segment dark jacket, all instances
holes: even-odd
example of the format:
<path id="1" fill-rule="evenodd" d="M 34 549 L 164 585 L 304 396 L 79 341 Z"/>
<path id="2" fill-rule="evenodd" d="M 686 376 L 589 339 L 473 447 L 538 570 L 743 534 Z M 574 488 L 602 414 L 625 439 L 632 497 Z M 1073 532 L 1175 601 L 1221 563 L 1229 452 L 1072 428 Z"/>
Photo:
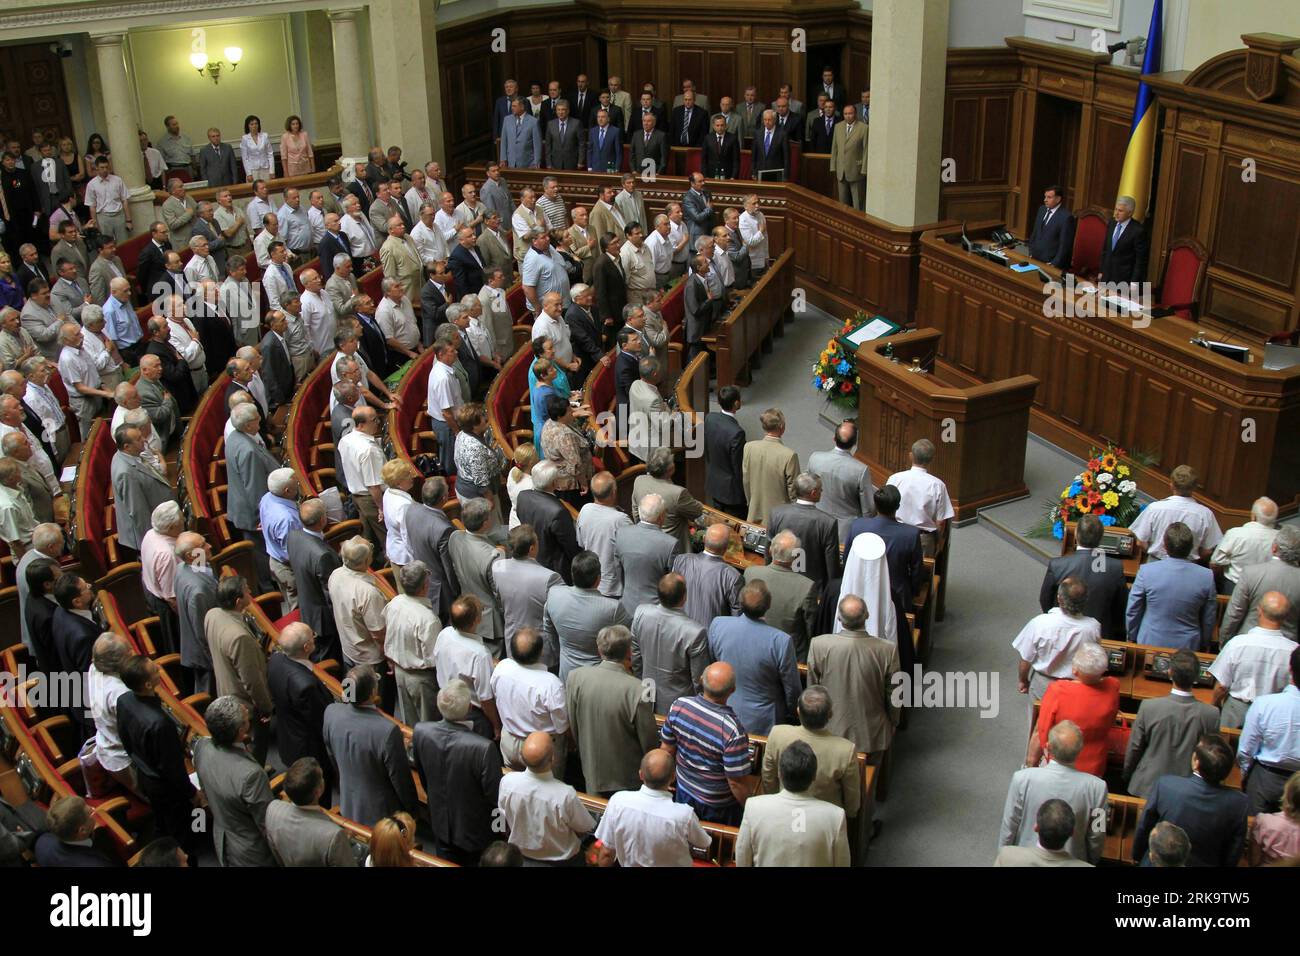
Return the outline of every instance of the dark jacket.
<path id="1" fill-rule="evenodd" d="M 733 416 L 719 412 L 708 412 L 705 418 L 706 492 L 716 506 L 720 504 L 742 506 L 746 504 L 743 482 L 743 450 L 746 439 L 744 429 Z"/>
<path id="2" fill-rule="evenodd" d="M 457 244 L 450 251 L 448 263 L 455 283 L 458 296 L 469 294 L 477 295 L 484 283 L 483 267 L 465 247 Z"/>
<path id="3" fill-rule="evenodd" d="M 1072 554 L 1051 559 L 1040 589 L 1040 608 L 1045 613 L 1057 606 L 1057 588 L 1065 578 L 1076 578 L 1087 584 L 1087 596 L 1084 614 L 1100 622 L 1102 637 L 1117 640 L 1126 640 L 1125 614 L 1128 594 L 1122 559 L 1108 555 L 1094 555 L 1090 550 L 1077 550 Z"/>
<path id="4" fill-rule="evenodd" d="M 1048 223 L 1044 224 L 1044 219 L 1048 211 L 1046 206 L 1040 206 L 1036 212 L 1028 242 L 1029 252 L 1032 257 L 1064 269 L 1070 264 L 1074 232 L 1074 217 L 1068 208 L 1062 203 L 1056 209 Z"/>
<path id="5" fill-rule="evenodd" d="M 503 766 L 503 761 L 496 743 L 466 727 L 441 720 L 417 724 L 413 733 L 414 766 L 421 778 L 427 795 L 431 828 L 438 843 L 469 853 L 479 852 L 499 837 L 493 827 Z"/>
<path id="6" fill-rule="evenodd" d="M 351 256 L 350 242 L 341 231 L 336 235 L 325 233 L 318 245 L 319 270 L 322 277 L 322 283 L 327 282 L 334 272 L 333 258 L 340 253 Z"/>
<path id="7" fill-rule="evenodd" d="M 768 514 L 767 532 L 772 539 L 781 531 L 790 530 L 800 539 L 803 559 L 802 568 L 796 563 L 795 569 L 816 583 L 819 589 L 825 588 L 828 579 L 841 576 L 838 520 L 815 506 L 796 503 L 774 506 Z"/>
<path id="8" fill-rule="evenodd" d="M 1132 860 L 1149 866 L 1147 858 L 1150 833 L 1156 824 L 1163 821 L 1174 823 L 1185 831 L 1191 844 L 1188 866 L 1217 867 L 1235 867 L 1241 859 L 1246 839 L 1249 798 L 1240 791 L 1209 783 L 1198 775 L 1185 777 L 1168 775 L 1160 778 L 1148 797 L 1133 840 Z"/>
<path id="9" fill-rule="evenodd" d="M 329 576 L 343 564 L 337 553 L 323 540 L 299 527 L 288 532 L 286 546 L 298 594 L 301 619 L 317 634 L 317 660 L 331 658 L 340 661 L 339 638 L 327 587 Z"/>
<path id="10" fill-rule="evenodd" d="M 673 109 L 667 132 L 671 146 L 701 147 L 709 131 L 709 112 L 696 104 L 692 109 L 689 124 L 686 119 L 686 107 L 682 105 Z"/>
<path id="11" fill-rule="evenodd" d="M 1100 271 L 1103 282 L 1143 282 L 1146 277 L 1149 253 L 1149 236 L 1143 224 L 1135 219 L 1128 219 L 1118 246 L 1111 248 L 1116 225 L 1113 220 L 1108 221 L 1101 254 Z"/>
<path id="12" fill-rule="evenodd" d="M 268 402 L 272 411 L 292 401 L 296 385 L 295 372 L 285 344 L 273 331 L 267 331 L 260 344 L 263 362 L 260 374 L 266 387 Z"/>
<path id="13" fill-rule="evenodd" d="M 521 523 L 532 525 L 538 537 L 538 562 L 560 574 L 566 584 L 571 584 L 571 561 L 580 551 L 576 536 L 576 527 L 572 516 L 561 500 L 554 495 L 532 489 L 519 492 L 517 500 L 517 512 Z"/>
<path id="14" fill-rule="evenodd" d="M 136 278 L 142 293 L 141 304 L 153 302 L 160 289 L 169 292 L 172 288 L 172 282 L 166 275 L 165 262 L 166 250 L 160 249 L 152 238 L 143 245 L 137 259 Z"/>
<path id="15" fill-rule="evenodd" d="M 162 380 L 166 389 L 173 396 L 182 415 L 189 415 L 194 409 L 199 399 L 187 364 L 171 344 L 164 341 L 149 340 L 145 353 L 158 356 L 162 365 Z"/>
<path id="16" fill-rule="evenodd" d="M 65 843 L 53 834 L 48 832 L 40 835 L 35 842 L 34 851 L 35 862 L 39 867 L 92 868 L 112 867 L 117 865 L 94 848 Z"/>
<path id="17" fill-rule="evenodd" d="M 790 167 L 789 137 L 780 129 L 774 129 L 771 142 L 770 150 L 765 150 L 766 127 L 759 126 L 754 132 L 752 151 L 751 171 L 754 179 L 758 179 L 759 172 L 765 170 L 783 170 L 788 178 Z"/>
<path id="18" fill-rule="evenodd" d="M 604 251 L 600 252 L 593 271 L 593 282 L 595 289 L 595 316 L 602 325 L 608 319 L 613 319 L 616 326 L 621 326 L 623 319 L 622 312 L 628 301 L 625 275 Z"/>
<path id="19" fill-rule="evenodd" d="M 288 766 L 301 757 L 314 757 L 329 777 L 331 767 L 323 736 L 324 711 L 333 701 L 333 697 L 311 669 L 279 652 L 270 654 L 267 666 L 267 684 L 275 705 L 277 745 L 281 762 Z"/>
<path id="20" fill-rule="evenodd" d="M 720 178 L 733 179 L 738 178 L 740 167 L 740 144 L 735 134 L 725 133 L 720 147 L 715 132 L 709 131 L 703 142 L 704 153 L 703 170 L 705 177 L 712 179 Z"/>
<path id="21" fill-rule="evenodd" d="M 570 331 L 571 343 L 574 355 L 579 358 L 581 365 L 573 381 L 575 386 L 581 388 L 596 365 L 604 355 L 602 344 L 602 324 L 596 317 L 594 309 L 590 311 L 575 303 L 569 306 L 564 315 L 564 319 Z"/>
<path id="22" fill-rule="evenodd" d="M 629 405 L 629 391 L 633 383 L 639 380 L 639 354 L 621 351 L 617 355 L 615 370 L 615 384 L 616 404 L 622 406 Z"/>

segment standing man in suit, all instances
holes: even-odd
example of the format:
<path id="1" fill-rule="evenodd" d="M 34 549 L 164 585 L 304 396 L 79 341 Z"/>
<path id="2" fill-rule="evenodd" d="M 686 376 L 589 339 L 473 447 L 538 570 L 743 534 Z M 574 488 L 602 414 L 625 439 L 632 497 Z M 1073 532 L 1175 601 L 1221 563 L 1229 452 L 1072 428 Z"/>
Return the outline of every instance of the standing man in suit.
<path id="1" fill-rule="evenodd" d="M 765 110 L 762 116 L 762 125 L 754 131 L 752 150 L 751 173 L 755 180 L 783 181 L 787 178 L 790 166 L 789 153 L 789 137 L 777 125 L 777 117 L 774 110 Z"/>
<path id="2" fill-rule="evenodd" d="M 1121 559 L 1097 550 L 1102 540 L 1104 527 L 1096 516 L 1086 515 L 1079 520 L 1075 531 L 1076 549 L 1073 554 L 1051 559 L 1040 590 L 1040 607 L 1045 614 L 1056 605 L 1057 588 L 1066 577 L 1082 581 L 1087 585 L 1087 598 L 1084 614 L 1100 622 L 1102 638 L 1125 640 L 1125 609 L 1128 596 L 1128 587 Z"/>
<path id="3" fill-rule="evenodd" d="M 449 552 L 449 539 L 454 530 L 452 522 L 443 509 L 448 493 L 446 478 L 435 476 L 425 479 L 421 490 L 421 503 L 409 506 L 404 514 L 408 547 L 414 559 L 422 561 L 429 570 L 428 591 L 431 607 L 441 620 L 448 620 L 452 602 L 461 590 Z"/>
<path id="4" fill-rule="evenodd" d="M 1130 590 L 1126 612 L 1129 639 L 1138 643 L 1174 648 L 1185 647 L 1195 651 L 1207 648 L 1212 635 L 1217 611 L 1216 593 L 1213 574 L 1209 569 L 1192 563 L 1189 559 L 1194 542 L 1191 530 L 1181 522 L 1174 522 L 1166 528 L 1163 541 L 1167 556 L 1163 560 L 1146 562 L 1139 570 Z"/>
<path id="5" fill-rule="evenodd" d="M 233 150 L 230 145 L 222 142 L 220 130 L 214 127 L 207 131 L 209 145 L 201 149 L 198 156 L 199 178 L 206 181 L 210 187 L 230 186 L 242 182 Z"/>
<path id="6" fill-rule="evenodd" d="M 802 141 L 805 123 L 803 105 L 801 101 L 791 98 L 789 84 L 783 84 L 781 93 L 773 102 L 772 106 L 776 117 L 775 124 L 778 131 L 784 133 L 789 142 L 798 143 Z"/>
<path id="7" fill-rule="evenodd" d="M 828 65 L 823 67 L 821 85 L 818 92 L 824 93 L 828 99 L 833 101 L 838 105 L 846 104 L 847 97 L 847 91 L 844 85 L 835 81 L 833 69 Z"/>
<path id="8" fill-rule="evenodd" d="M 1102 250 L 1098 280 L 1110 283 L 1140 283 L 1146 280 L 1149 254 L 1149 237 L 1143 224 L 1133 218 L 1136 202 L 1131 196 L 1120 196 L 1115 203 L 1112 220 L 1108 223 Z"/>
<path id="9" fill-rule="evenodd" d="M 486 498 L 474 498 L 461 502 L 461 519 L 465 529 L 452 531 L 448 543 L 448 551 L 462 594 L 471 594 L 478 598 L 483 608 L 475 632 L 495 658 L 503 654 L 505 635 L 499 595 L 493 578 L 492 565 L 502 556 L 488 536 L 493 527 L 493 504 Z"/>
<path id="10" fill-rule="evenodd" d="M 83 868 L 109 868 L 116 865 L 93 846 L 93 838 L 96 828 L 96 821 L 84 799 L 72 793 L 54 797 L 45 816 L 46 829 L 38 834 L 31 848 L 37 867 Z M 13 838 L 7 829 L 5 835 L 7 840 Z"/>
<path id="11" fill-rule="evenodd" d="M 579 74 L 575 79 L 575 89 L 573 94 L 569 99 L 572 117 L 581 123 L 584 128 L 591 126 L 591 116 L 598 98 L 594 90 L 590 88 L 587 74 Z"/>
<path id="12" fill-rule="evenodd" d="M 621 121 L 616 124 L 626 129 L 632 113 L 633 102 L 631 94 L 622 88 L 621 77 L 617 76 L 609 76 L 607 90 L 609 103 L 620 111 Z"/>
<path id="13" fill-rule="evenodd" d="M 632 620 L 632 673 L 654 687 L 653 705 L 655 714 L 666 715 L 676 699 L 699 693 L 704 670 L 711 662 L 706 626 L 688 617 L 683 609 L 687 596 L 687 583 L 681 575 L 668 572 L 660 577 L 654 591 L 656 598 L 639 603 Z M 642 510 L 647 507 L 647 500 L 642 501 Z"/>
<path id="14" fill-rule="evenodd" d="M 267 392 L 268 411 L 272 413 L 281 406 L 292 402 L 296 384 L 295 372 L 285 339 L 288 329 L 287 317 L 283 311 L 276 309 L 268 312 L 266 319 L 268 330 L 260 344 L 263 361 L 262 376 Z"/>
<path id="15" fill-rule="evenodd" d="M 1056 185 L 1050 185 L 1044 191 L 1043 205 L 1036 212 L 1028 242 L 1029 253 L 1034 258 L 1062 269 L 1069 265 L 1072 253 L 1074 230 L 1074 217 L 1068 208 L 1064 206 L 1062 188 Z"/>
<path id="16" fill-rule="evenodd" d="M 632 517 L 635 522 L 639 520 L 638 504 L 646 495 L 657 494 L 663 499 L 665 511 L 664 531 L 678 539 L 683 553 L 689 553 L 690 540 L 689 535 L 690 523 L 703 515 L 703 505 L 692 496 L 688 490 L 672 481 L 675 474 L 675 463 L 672 449 L 660 446 L 651 451 L 646 464 L 646 473 L 637 477 L 633 483 Z"/>
<path id="17" fill-rule="evenodd" d="M 227 867 L 275 867 L 276 861 L 265 836 L 265 819 L 267 808 L 274 800 L 262 761 L 242 746 L 250 738 L 250 721 L 255 719 L 239 696 L 223 695 L 210 703 L 203 714 L 210 736 L 196 738 L 193 747 L 193 760 L 203 793 L 214 818 L 213 838 L 218 864 Z"/>
<path id="18" fill-rule="evenodd" d="M 118 544 L 132 552 L 138 552 L 144 535 L 150 530 L 153 511 L 160 503 L 175 502 L 174 492 L 168 481 L 140 457 L 146 443 L 139 429 L 124 425 L 118 428 L 114 436 L 117 447 L 111 466 Z"/>
<path id="19" fill-rule="evenodd" d="M 346 830 L 323 812 L 321 800 L 328 800 L 329 790 L 323 769 L 327 765 L 312 757 L 303 757 L 293 762 L 285 773 L 282 790 L 289 800 L 273 800 L 266 809 L 265 823 L 266 839 L 279 865 L 288 867 L 356 867 L 357 861 L 351 850 Z"/>
<path id="20" fill-rule="evenodd" d="M 622 263 L 621 254 L 623 235 L 621 231 L 598 234 L 603 253 L 598 257 L 593 270 L 593 281 L 595 296 L 596 318 L 606 343 L 611 341 L 622 321 L 622 313 L 628 302 L 627 280 Z"/>
<path id="21" fill-rule="evenodd" d="M 230 415 L 233 430 L 226 442 L 227 480 L 227 518 L 232 530 L 242 539 L 253 543 L 260 593 L 278 589 L 270 570 L 264 538 L 259 529 L 259 508 L 261 499 L 268 491 L 267 483 L 270 473 L 279 467 L 279 462 L 257 438 L 262 418 L 255 403 L 246 403 L 235 408 Z"/>
<path id="22" fill-rule="evenodd" d="M 614 558 L 620 566 L 623 583 L 622 603 L 629 616 L 634 615 L 641 606 L 653 604 L 662 578 L 670 571 L 675 557 L 684 552 L 680 538 L 663 530 L 666 509 L 664 496 L 650 491 L 638 497 L 634 492 L 636 518 L 634 523 L 620 527 L 614 535 Z"/>
<path id="23" fill-rule="evenodd" d="M 323 736 L 324 711 L 333 701 L 332 695 L 312 671 L 312 662 L 316 649 L 314 632 L 308 624 L 300 621 L 285 626 L 277 636 L 277 647 L 267 660 L 267 684 L 275 707 L 277 747 L 281 763 L 292 763 L 303 758 L 316 759 L 322 768 L 330 766 Z"/>
<path id="24" fill-rule="evenodd" d="M 137 259 L 136 275 L 138 284 L 142 292 L 142 304 L 152 303 L 159 295 L 172 290 L 172 284 L 166 274 L 166 255 L 169 250 L 169 233 L 167 225 L 161 221 L 156 221 L 150 224 L 150 240 L 142 246 Z"/>
<path id="25" fill-rule="evenodd" d="M 329 704 L 324 716 L 324 735 L 326 746 L 338 771 L 339 804 L 343 817 L 372 828 L 381 818 L 400 811 L 416 815 L 420 809 L 400 727 L 379 711 L 380 687 L 375 670 L 368 665 L 359 665 L 348 671 L 347 680 L 353 691 L 353 701 Z"/>
<path id="26" fill-rule="evenodd" d="M 577 669 L 597 664 L 600 660 L 596 638 L 601 629 L 613 625 L 627 625 L 631 620 L 617 599 L 602 595 L 597 588 L 601 571 L 600 559 L 593 552 L 582 551 L 571 561 L 572 586 L 554 588 L 549 591 L 543 613 L 542 637 L 545 644 L 548 668 L 558 666 L 558 677 L 567 683 L 569 675 Z"/>
<path id="27" fill-rule="evenodd" d="M 779 792 L 755 796 L 746 801 L 736 845 L 736 865 L 741 867 L 758 866 L 782 867 L 786 866 L 847 867 L 852 863 L 845 809 L 825 800 L 815 798 L 811 790 L 818 775 L 818 757 L 808 743 L 798 739 L 785 747 L 780 754 L 778 771 L 781 788 Z M 800 820 L 799 830 L 791 830 L 790 819 Z"/>
<path id="28" fill-rule="evenodd" d="M 596 111 L 595 123 L 586 133 L 586 169 L 592 172 L 614 172 L 622 167 L 622 140 L 623 130 L 612 121 L 609 111 L 602 107 Z"/>
<path id="29" fill-rule="evenodd" d="M 746 443 L 742 458 L 742 477 L 749 508 L 746 521 L 766 527 L 772 507 L 795 501 L 795 480 L 800 471 L 797 453 L 785 446 L 782 440 L 786 426 L 785 416 L 779 409 L 769 408 L 760 415 L 760 423 L 764 431 L 764 438 Z"/>
<path id="30" fill-rule="evenodd" d="M 1248 631 L 1258 624 L 1260 602 L 1267 593 L 1277 591 L 1287 598 L 1290 609 L 1281 626 L 1282 633 L 1293 640 L 1297 640 L 1297 622 L 1300 617 L 1300 530 L 1292 525 L 1284 525 L 1278 531 L 1272 545 L 1270 558 L 1261 563 L 1244 568 L 1234 589 L 1219 630 L 1220 646 L 1231 638 Z"/>
<path id="31" fill-rule="evenodd" d="M 1086 862 L 1076 859 L 1064 848 L 1075 829 L 1075 813 L 1067 802 L 1056 797 L 1044 802 L 1038 809 L 1034 830 L 1037 835 L 1037 845 L 1033 847 L 1003 846 L 999 851 L 993 865 L 997 867 L 1086 867 L 1091 865 Z"/>
<path id="32" fill-rule="evenodd" d="M 748 566 L 743 574 L 745 583 L 761 582 L 767 586 L 772 601 L 765 619 L 770 625 L 790 635 L 793 640 L 797 659 L 806 663 L 811 638 L 816 632 L 818 621 L 817 612 L 823 588 L 818 586 L 808 577 L 794 569 L 794 562 L 803 552 L 802 542 L 791 530 L 785 530 L 771 537 L 768 549 L 769 565 L 756 564 Z"/>
<path id="33" fill-rule="evenodd" d="M 634 135 L 637 129 L 643 129 L 645 116 L 650 115 L 655 121 L 655 128 L 663 133 L 668 125 L 668 114 L 662 103 L 656 101 L 652 92 L 645 89 L 640 96 L 638 105 L 633 110 L 633 115 L 629 124 L 629 128 Z"/>
<path id="34" fill-rule="evenodd" d="M 835 128 L 841 121 L 841 117 L 836 114 L 835 103 L 819 96 L 820 106 L 817 112 L 810 115 L 806 123 L 806 137 L 808 152 L 813 153 L 831 153 Z"/>
<path id="35" fill-rule="evenodd" d="M 517 97 L 511 102 L 511 113 L 505 119 L 499 131 L 500 141 L 498 159 L 503 166 L 522 168 L 537 168 L 541 161 L 542 139 L 536 118 L 526 112 L 524 99 Z"/>
<path id="36" fill-rule="evenodd" d="M 250 632 L 244 613 L 253 601 L 247 583 L 241 576 L 230 576 L 221 579 L 217 587 L 217 606 L 208 612 L 204 622 L 205 633 L 212 659 L 216 693 L 221 696 L 232 695 L 248 708 L 252 717 L 252 751 L 260 766 L 264 764 L 269 745 L 269 722 L 274 709 L 268 686 L 266 657 L 257 638 Z"/>
<path id="37" fill-rule="evenodd" d="M 819 593 L 825 588 L 827 581 L 840 575 L 839 526 L 837 519 L 819 508 L 822 492 L 822 483 L 820 478 L 808 472 L 797 474 L 794 482 L 795 502 L 791 504 L 775 505 L 768 512 L 766 527 L 770 537 L 786 529 L 793 531 L 802 542 L 802 551 L 796 562 L 796 569 L 815 583 Z"/>
<path id="38" fill-rule="evenodd" d="M 767 105 L 758 99 L 755 86 L 747 86 L 743 93 L 743 98 L 737 110 L 740 117 L 740 139 L 745 142 L 752 139 L 756 130 L 762 126 L 762 118 Z"/>
<path id="39" fill-rule="evenodd" d="M 494 140 L 500 140 L 504 120 L 511 115 L 513 101 L 519 97 L 518 84 L 515 79 L 506 79 L 503 85 L 503 95 L 498 97 L 494 103 L 493 122 L 492 128 Z"/>
<path id="40" fill-rule="evenodd" d="M 709 128 L 707 109 L 696 104 L 694 90 L 688 90 L 682 94 L 682 104 L 673 109 L 669 125 L 669 141 L 672 146 L 697 148 L 702 147 Z"/>
<path id="41" fill-rule="evenodd" d="M 485 263 L 477 248 L 477 239 L 473 227 L 465 226 L 458 229 L 456 246 L 451 249 L 448 264 L 455 283 L 456 290 L 461 296 L 470 295 L 477 296 L 484 283 Z"/>
<path id="42" fill-rule="evenodd" d="M 1158 822 L 1169 821 L 1185 831 L 1192 845 L 1188 866 L 1230 867 L 1239 865 L 1245 847 L 1249 799 L 1243 792 L 1223 786 L 1222 782 L 1232 769 L 1233 751 L 1220 735 L 1213 733 L 1204 736 L 1197 742 L 1191 761 L 1191 776 L 1165 776 L 1158 779 L 1150 793 L 1133 839 L 1132 858 L 1135 863 L 1150 865 L 1147 855 L 1152 831 Z"/>
<path id="43" fill-rule="evenodd" d="M 105 304 L 110 293 L 110 281 L 115 278 L 126 279 L 126 272 L 121 259 L 117 254 L 117 243 L 110 237 L 102 235 L 96 256 L 89 266 L 89 275 L 88 280 L 93 301 L 98 304 Z"/>
<path id="44" fill-rule="evenodd" d="M 521 629 L 528 628 L 540 631 L 546 599 L 551 588 L 562 585 L 563 581 L 559 574 L 537 562 L 538 542 L 536 531 L 526 524 L 510 529 L 505 557 L 492 563 L 491 572 L 494 585 L 500 597 L 506 635 L 516 635 Z M 513 642 L 507 639 L 506 649 L 513 655 Z"/>
<path id="45" fill-rule="evenodd" d="M 567 584 L 571 579 L 571 563 L 580 551 L 577 541 L 575 521 L 566 506 L 554 493 L 554 485 L 557 475 L 556 465 L 548 461 L 541 461 L 534 466 L 532 474 L 533 488 L 519 492 L 516 508 L 521 523 L 531 525 L 538 535 L 539 545 L 538 559 L 541 564 L 560 574 Z"/>
<path id="46" fill-rule="evenodd" d="M 185 532 L 178 536 L 175 545 L 177 564 L 174 582 L 177 603 L 180 661 L 190 685 L 185 690 L 213 695 L 213 671 L 211 655 L 206 639 L 205 622 L 207 613 L 217 605 L 217 580 L 209 560 L 211 548 L 201 535 L 193 532 Z"/>
<path id="47" fill-rule="evenodd" d="M 290 530 L 286 539 L 286 546 L 298 596 L 300 617 L 315 635 L 313 649 L 307 653 L 315 660 L 340 660 L 341 648 L 328 589 L 328 578 L 342 563 L 337 553 L 323 538 L 327 520 L 325 505 L 316 498 L 310 498 L 299 504 L 299 516 L 303 527 Z M 329 767 L 326 761 L 321 767 Z"/>
<path id="48" fill-rule="evenodd" d="M 641 176 L 648 172 L 657 175 L 668 170 L 669 150 L 666 134 L 658 127 L 657 115 L 651 110 L 640 113 L 641 130 L 630 134 L 631 158 L 631 172 Z M 647 159 L 654 165 L 646 166 Z"/>
<path id="49" fill-rule="evenodd" d="M 360 212 L 363 217 L 368 217 L 370 207 L 375 198 L 375 193 L 367 177 L 365 162 L 357 162 L 354 168 L 354 176 L 347 186 L 347 192 L 356 198 L 360 207 Z M 347 205 L 344 200 L 345 216 Z"/>
<path id="50" fill-rule="evenodd" d="M 710 654 L 714 660 L 729 663 L 736 673 L 736 691 L 729 703 L 749 732 L 767 735 L 775 725 L 787 723 L 795 714 L 801 688 L 793 642 L 789 635 L 765 623 L 764 618 L 770 606 L 771 597 L 764 582 L 752 582 L 741 589 L 739 599 L 741 616 L 716 616 L 708 627 L 708 642 Z"/>
<path id="51" fill-rule="evenodd" d="M 716 114 L 712 120 L 712 132 L 704 139 L 704 170 L 707 177 L 715 179 L 734 179 L 738 177 L 740 168 L 740 150 L 738 138 L 727 130 L 726 119 L 722 114 Z"/>
<path id="52" fill-rule="evenodd" d="M 1038 843 L 1034 829 L 1040 805 L 1051 799 L 1061 799 L 1070 805 L 1075 814 L 1075 829 L 1065 847 L 1075 858 L 1096 865 L 1100 860 L 1105 841 L 1105 827 L 1096 826 L 1094 821 L 1106 819 L 1107 789 L 1102 779 L 1075 769 L 1074 764 L 1084 744 L 1083 734 L 1074 722 L 1066 720 L 1055 725 L 1049 733 L 1047 751 L 1050 761 L 1046 766 L 1024 768 L 1014 774 L 1008 790 L 1000 831 L 999 846 L 1033 847 Z"/>
<path id="53" fill-rule="evenodd" d="M 830 170 L 837 184 L 839 201 L 860 211 L 865 208 L 865 203 L 869 126 L 865 120 L 858 121 L 856 105 L 848 104 L 843 107 L 843 122 L 834 125 L 830 145 Z"/>
<path id="54" fill-rule="evenodd" d="M 694 249 L 695 240 L 701 236 L 710 235 L 715 224 L 715 216 L 711 201 L 711 195 L 705 186 L 705 176 L 698 171 L 689 176 L 690 187 L 683 195 L 681 206 L 683 216 L 686 221 L 690 239 L 690 249 Z"/>
<path id="55" fill-rule="evenodd" d="M 688 364 L 699 354 L 708 350 L 703 338 L 710 330 L 715 319 L 714 294 L 708 280 L 712 265 L 710 257 L 700 254 L 692 260 L 692 274 L 685 279 L 686 285 L 684 300 L 687 353 L 686 360 Z"/>
<path id="56" fill-rule="evenodd" d="M 687 616 L 706 627 L 717 617 L 724 617 L 741 613 L 740 592 L 743 586 L 742 574 L 724 559 L 731 542 L 731 530 L 729 525 L 720 522 L 707 527 L 704 536 L 704 551 L 700 553 L 682 553 L 674 559 L 672 572 L 681 576 L 690 583 L 683 609 Z"/>
<path id="57" fill-rule="evenodd" d="M 855 519 L 872 514 L 874 510 L 873 499 L 874 491 L 869 468 L 854 456 L 857 439 L 857 426 L 855 420 L 847 419 L 836 428 L 834 449 L 813 453 L 808 460 L 808 471 L 822 479 L 823 494 L 817 505 L 820 509 L 838 520 L 840 538 L 844 538 Z"/>
<path id="58" fill-rule="evenodd" d="M 1129 794 L 1146 798 L 1158 780 L 1167 775 L 1186 776 L 1192 771 L 1192 757 L 1198 741 L 1204 736 L 1218 733 L 1220 716 L 1215 707 L 1193 697 L 1194 683 L 1199 673 L 1199 660 L 1191 650 L 1181 649 L 1173 655 L 1169 671 L 1173 689 L 1169 695 L 1141 701 L 1126 749 L 1123 774 Z"/>
<path id="59" fill-rule="evenodd" d="M 554 118 L 546 125 L 545 142 L 546 167 L 551 169 L 576 170 L 583 167 L 585 136 L 582 121 L 570 115 L 569 101 L 560 98 L 557 103 Z"/>

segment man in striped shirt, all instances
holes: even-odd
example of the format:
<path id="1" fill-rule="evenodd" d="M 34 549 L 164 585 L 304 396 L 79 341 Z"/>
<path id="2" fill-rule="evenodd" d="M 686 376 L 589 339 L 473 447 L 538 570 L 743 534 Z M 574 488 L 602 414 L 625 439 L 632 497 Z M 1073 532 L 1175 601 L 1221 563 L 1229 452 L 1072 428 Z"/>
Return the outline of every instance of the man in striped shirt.
<path id="1" fill-rule="evenodd" d="M 677 764 L 676 802 L 690 805 L 702 821 L 739 826 L 745 800 L 751 790 L 745 779 L 751 772 L 751 755 L 749 737 L 736 714 L 726 703 L 735 689 L 735 672 L 729 664 L 718 662 L 707 667 L 702 676 L 702 695 L 678 698 L 673 704 L 661 730 L 662 747 L 675 756 Z"/>

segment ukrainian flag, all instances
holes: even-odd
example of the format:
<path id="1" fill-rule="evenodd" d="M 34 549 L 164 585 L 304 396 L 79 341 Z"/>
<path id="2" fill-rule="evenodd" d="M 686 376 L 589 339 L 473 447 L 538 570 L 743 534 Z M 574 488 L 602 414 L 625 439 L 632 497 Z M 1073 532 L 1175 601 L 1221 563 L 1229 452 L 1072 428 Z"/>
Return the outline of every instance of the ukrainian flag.
<path id="1" fill-rule="evenodd" d="M 1150 198 L 1155 147 L 1157 112 L 1154 94 L 1146 82 L 1141 82 L 1137 94 L 1129 141 L 1125 156 L 1117 195 L 1132 196 L 1136 202 L 1134 217 L 1140 220 L 1145 219 Z M 1155 0 L 1153 11 L 1149 27 L 1142 69 L 1143 75 L 1160 72 L 1162 40 L 1163 0 Z"/>

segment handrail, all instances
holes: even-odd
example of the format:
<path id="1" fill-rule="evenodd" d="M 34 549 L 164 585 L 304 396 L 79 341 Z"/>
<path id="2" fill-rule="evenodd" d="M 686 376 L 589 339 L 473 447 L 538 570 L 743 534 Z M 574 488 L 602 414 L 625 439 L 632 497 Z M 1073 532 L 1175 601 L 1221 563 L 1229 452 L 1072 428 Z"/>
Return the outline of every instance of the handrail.
<path id="1" fill-rule="evenodd" d="M 201 430 L 200 425 L 210 415 L 221 415 L 225 391 L 231 379 L 223 371 L 210 385 L 201 398 L 185 431 L 177 460 L 178 468 L 177 489 L 183 493 L 182 508 L 188 510 L 194 519 L 198 531 L 210 540 L 214 539 L 219 525 L 207 501 L 207 488 L 200 485 L 199 473 L 203 464 L 195 460 L 194 442 Z M 213 542 L 222 545 L 228 542 Z"/>
<path id="2" fill-rule="evenodd" d="M 295 473 L 303 493 L 319 494 L 323 489 L 313 478 L 303 456 L 306 450 L 298 447 L 297 432 L 305 398 L 319 387 L 322 379 L 329 380 L 336 352 L 331 350 L 308 375 L 297 389 L 291 401 L 286 419 L 283 448 L 286 461 Z"/>

